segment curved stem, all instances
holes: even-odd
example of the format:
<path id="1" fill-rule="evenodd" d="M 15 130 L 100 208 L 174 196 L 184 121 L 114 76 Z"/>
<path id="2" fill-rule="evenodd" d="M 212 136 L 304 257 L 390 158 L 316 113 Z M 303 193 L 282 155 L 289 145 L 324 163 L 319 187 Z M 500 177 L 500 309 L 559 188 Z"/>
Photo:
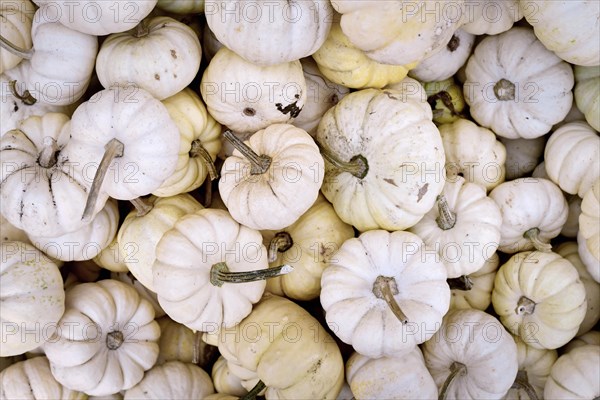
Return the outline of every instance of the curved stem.
<path id="1" fill-rule="evenodd" d="M 508 101 L 515 100 L 515 92 L 516 88 L 513 83 L 505 79 L 501 79 L 495 84 L 493 89 L 495 96 L 501 101 Z"/>
<path id="2" fill-rule="evenodd" d="M 258 395 L 258 394 L 266 388 L 266 385 L 260 379 L 255 386 L 247 394 L 240 398 L 240 400 L 254 400 Z"/>
<path id="3" fill-rule="evenodd" d="M 149 33 L 148 21 L 147 19 L 143 19 L 136 27 L 136 31 L 134 35 L 136 38 L 140 38 L 148 35 Z"/>
<path id="4" fill-rule="evenodd" d="M 216 167 L 212 158 L 210 154 L 202 145 L 201 141 L 198 138 L 191 143 L 191 148 L 189 152 L 189 157 L 194 158 L 200 157 L 203 161 L 205 166 L 207 167 L 208 173 L 211 181 L 218 178 L 218 173 Z"/>
<path id="5" fill-rule="evenodd" d="M 444 195 L 437 195 L 437 202 L 439 213 L 439 215 L 436 221 L 438 225 L 441 229 L 446 230 L 450 229 L 454 227 L 456 222 L 456 214 L 451 211 L 447 201 Z"/>
<path id="6" fill-rule="evenodd" d="M 130 201 L 130 202 L 135 208 L 137 212 L 137 217 L 141 217 L 147 214 L 153 209 L 154 205 L 154 204 L 140 197 L 132 199 L 128 201 Z"/>
<path id="7" fill-rule="evenodd" d="M 447 397 L 448 389 L 453 382 L 458 376 L 463 375 L 467 372 L 467 367 L 463 364 L 459 362 L 454 361 L 450 367 L 450 373 L 446 379 L 441 389 L 440 388 L 440 393 L 438 399 L 441 400 L 445 400 Z"/>
<path id="8" fill-rule="evenodd" d="M 82 217 L 82 220 L 87 222 L 91 221 L 93 213 L 97 203 L 101 187 L 109 167 L 113 160 L 116 158 L 122 157 L 124 153 L 124 144 L 115 138 L 112 138 L 105 146 L 105 152 L 98 168 L 95 174 Z"/>
<path id="9" fill-rule="evenodd" d="M 535 309 L 536 303 L 534 302 L 530 299 L 522 295 L 518 302 L 516 307 L 515 312 L 518 315 L 524 314 L 529 315 L 533 313 Z"/>
<path id="10" fill-rule="evenodd" d="M 114 331 L 107 334 L 106 341 L 107 348 L 110 350 L 115 350 L 119 348 L 124 342 L 124 336 L 122 332 L 120 331 Z"/>
<path id="11" fill-rule="evenodd" d="M 225 262 L 220 262 L 211 266 L 210 275 L 210 282 L 215 286 L 220 287 L 225 283 L 244 283 L 253 282 L 283 275 L 292 272 L 294 268 L 289 265 L 282 265 L 277 267 L 250 271 L 234 272 L 230 272 Z"/>
<path id="12" fill-rule="evenodd" d="M 367 175 L 369 168 L 367 160 L 363 155 L 357 155 L 353 157 L 347 162 L 341 160 L 329 150 L 320 144 L 321 143 L 316 142 L 317 145 L 323 158 L 335 167 L 340 170 L 350 173 L 359 179 L 363 179 Z"/>
<path id="13" fill-rule="evenodd" d="M 268 251 L 268 262 L 274 262 L 277 258 L 277 252 L 284 252 L 293 246 L 293 241 L 289 233 L 281 231 L 277 233 L 271 240 L 269 244 Z"/>
<path id="14" fill-rule="evenodd" d="M 373 285 L 373 293 L 377 298 L 385 300 L 393 314 L 395 315 L 402 324 L 406 324 L 408 322 L 408 318 L 401 309 L 393 296 L 399 293 L 395 279 L 391 277 L 378 276 Z"/>
<path id="15" fill-rule="evenodd" d="M 194 334 L 193 352 L 192 359 L 192 363 L 197 365 L 200 361 L 200 353 L 202 337 L 203 332 L 199 331 L 195 331 Z"/>
<path id="16" fill-rule="evenodd" d="M 257 175 L 266 173 L 270 166 L 272 160 L 270 156 L 264 155 L 259 155 L 251 148 L 247 145 L 240 139 L 236 136 L 235 136 L 231 130 L 228 130 L 222 134 L 251 164 L 251 169 L 250 173 L 253 175 Z"/>
<path id="17" fill-rule="evenodd" d="M 516 378 L 511 388 L 519 390 L 524 390 L 530 400 L 538 400 L 538 396 L 535 390 L 528 380 L 527 371 L 523 370 L 519 370 L 517 374 Z"/>
<path id="18" fill-rule="evenodd" d="M 33 105 L 38 101 L 31 94 L 28 90 L 25 90 L 22 95 L 17 92 L 16 87 L 16 80 L 11 80 L 13 81 L 9 81 L 9 89 L 12 95 L 16 98 L 22 101 L 25 105 L 29 105 L 29 106 Z"/>
<path id="19" fill-rule="evenodd" d="M 203 207 L 207 208 L 211 208 L 210 207 L 212 203 L 212 190 L 213 192 L 212 184 L 212 180 L 208 179 L 210 180 L 206 180 L 203 182 L 204 192 L 204 199 L 202 203 Z"/>
<path id="20" fill-rule="evenodd" d="M 7 39 L 0 35 L 0 48 L 4 49 L 14 55 L 23 59 L 30 60 L 34 53 L 34 48 L 28 49 L 24 49 L 14 44 Z"/>
<path id="21" fill-rule="evenodd" d="M 38 162 L 41 167 L 45 168 L 49 168 L 53 167 L 56 163 L 57 159 L 57 153 L 59 149 L 56 140 L 53 138 L 48 136 L 43 138 L 43 143 L 44 147 L 43 148 L 39 155 Z"/>
<path id="22" fill-rule="evenodd" d="M 462 275 L 462 276 L 455 278 L 451 278 L 447 279 L 447 282 L 450 287 L 451 290 L 457 290 L 468 291 L 472 289 L 474 284 L 470 277 L 467 275 Z"/>
<path id="23" fill-rule="evenodd" d="M 540 229 L 536 227 L 528 230 L 524 233 L 523 237 L 529 239 L 533 244 L 536 250 L 544 252 L 551 252 L 552 247 L 550 243 L 543 243 L 539 238 Z"/>

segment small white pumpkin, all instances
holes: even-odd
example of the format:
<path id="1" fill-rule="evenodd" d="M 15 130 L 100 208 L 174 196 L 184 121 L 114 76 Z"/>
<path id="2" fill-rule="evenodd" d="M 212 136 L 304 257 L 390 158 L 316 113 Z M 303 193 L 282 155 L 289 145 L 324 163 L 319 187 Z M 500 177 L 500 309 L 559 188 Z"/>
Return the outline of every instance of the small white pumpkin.
<path id="1" fill-rule="evenodd" d="M 129 272 L 126 262 L 129 258 L 120 253 L 120 248 L 118 242 L 118 233 L 113 239 L 113 241 L 97 255 L 97 256 L 93 258 L 93 262 L 99 266 L 110 271 L 117 272 Z M 129 245 L 137 248 L 135 244 Z"/>
<path id="2" fill-rule="evenodd" d="M 0 2 L 0 30 L 2 33 L 2 46 L 0 49 L 0 74 L 7 70 L 13 68 L 20 63 L 23 58 L 9 51 L 4 48 L 6 41 L 13 45 L 26 50 L 32 47 L 31 29 L 33 17 L 36 10 L 34 4 L 27 0 L 4 0 Z"/>
<path id="3" fill-rule="evenodd" d="M 491 305 L 491 296 L 493 288 L 495 276 L 500 263 L 500 259 L 498 253 L 494 253 L 491 257 L 486 260 L 483 267 L 471 274 L 454 279 L 447 280 L 451 289 L 451 296 L 450 309 L 467 309 L 472 308 L 484 311 Z"/>
<path id="4" fill-rule="evenodd" d="M 157 365 L 172 361 L 179 361 L 185 363 L 191 363 L 199 366 L 205 368 L 209 367 L 218 354 L 217 347 L 208 344 L 202 340 L 202 332 L 198 331 L 193 331 L 185 326 L 174 321 L 167 316 L 157 319 L 161 332 L 161 336 L 159 342 L 159 355 L 157 361 Z"/>
<path id="5" fill-rule="evenodd" d="M 593 67 L 574 66 L 575 83 L 574 95 L 577 106 L 584 114 L 586 120 L 596 131 L 600 131 L 600 65 Z"/>
<path id="6" fill-rule="evenodd" d="M 574 349 L 583 346 L 590 345 L 600 346 L 600 331 L 592 330 L 582 335 L 578 336 L 573 339 L 566 345 L 562 349 L 564 354 L 569 352 Z"/>
<path id="7" fill-rule="evenodd" d="M 581 205 L 581 213 L 579 217 L 579 233 L 581 237 L 578 241 L 584 242 L 587 249 L 592 259 L 584 261 L 587 268 L 591 276 L 598 282 L 600 282 L 600 178 L 594 184 L 587 192 L 584 196 Z"/>
<path id="8" fill-rule="evenodd" d="M 544 389 L 544 399 L 571 400 L 575 400 L 594 399 L 600 396 L 600 380 L 597 379 L 600 374 L 600 363 L 597 362 L 600 358 L 600 346 L 592 345 L 586 345 L 574 349 L 558 358 L 552 368 Z"/>
<path id="9" fill-rule="evenodd" d="M 241 378 L 232 373 L 229 367 L 229 362 L 222 356 L 219 357 L 212 367 L 211 375 L 216 391 L 220 393 L 224 393 L 235 396 L 243 396 L 248 392 L 241 383 Z"/>
<path id="10" fill-rule="evenodd" d="M 515 22 L 519 21 L 523 16 L 521 8 L 519 5 L 519 0 L 485 0 L 481 1 L 467 1 L 465 5 L 466 10 L 461 29 L 474 35 L 496 35 L 509 30 Z"/>

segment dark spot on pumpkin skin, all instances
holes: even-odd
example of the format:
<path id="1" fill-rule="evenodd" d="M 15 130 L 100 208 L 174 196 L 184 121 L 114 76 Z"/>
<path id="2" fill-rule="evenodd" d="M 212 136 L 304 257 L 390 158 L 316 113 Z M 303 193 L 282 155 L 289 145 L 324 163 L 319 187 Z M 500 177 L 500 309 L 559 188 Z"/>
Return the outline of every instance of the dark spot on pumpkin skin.
<path id="1" fill-rule="evenodd" d="M 428 183 L 427 183 L 419 189 L 417 202 L 421 202 L 420 201 L 425 194 L 427 193 L 428 189 Z"/>
<path id="2" fill-rule="evenodd" d="M 285 107 L 280 103 L 275 104 L 276 107 L 278 111 L 279 111 L 284 115 L 289 113 L 291 118 L 296 118 L 299 114 L 301 112 L 302 108 L 297 106 L 297 101 L 294 102 L 290 104 L 289 104 Z"/>
<path id="3" fill-rule="evenodd" d="M 160 75 L 159 74 L 155 74 L 154 77 L 154 79 L 160 81 Z"/>
<path id="4" fill-rule="evenodd" d="M 383 180 L 388 183 L 396 187 L 397 187 L 397 185 L 393 179 L 388 178 L 384 178 Z"/>
<path id="5" fill-rule="evenodd" d="M 170 52 L 171 56 L 173 59 L 177 59 L 177 55 L 175 50 L 171 49 Z"/>

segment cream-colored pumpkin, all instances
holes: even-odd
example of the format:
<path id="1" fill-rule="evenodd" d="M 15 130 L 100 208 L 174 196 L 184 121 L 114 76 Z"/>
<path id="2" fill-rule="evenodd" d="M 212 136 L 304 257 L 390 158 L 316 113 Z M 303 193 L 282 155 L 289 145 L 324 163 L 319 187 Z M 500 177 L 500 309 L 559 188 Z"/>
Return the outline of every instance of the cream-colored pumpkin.
<path id="1" fill-rule="evenodd" d="M 450 309 L 468 309 L 472 308 L 484 311 L 491 305 L 491 296 L 495 277 L 500 261 L 498 254 L 494 253 L 491 257 L 486 260 L 483 266 L 478 270 L 464 277 L 448 280 L 451 291 Z"/>
<path id="2" fill-rule="evenodd" d="M 552 368 L 544 389 L 544 399 L 573 400 L 594 399 L 600 396 L 600 381 L 597 376 L 600 376 L 600 346 L 590 345 L 586 345 L 574 349 L 558 358 Z"/>
<path id="3" fill-rule="evenodd" d="M 179 14 L 195 14 L 204 12 L 205 0 L 158 0 L 156 7 L 163 10 L 174 13 Z"/>
<path id="4" fill-rule="evenodd" d="M 536 36 L 549 50 L 555 52 L 558 56 L 572 64 L 588 66 L 595 66 L 600 65 L 600 51 L 595 40 L 600 36 L 600 26 L 598 22 L 600 11 L 598 3 L 594 1 L 583 1 L 579 0 L 569 1 L 520 0 L 520 5 L 526 20 L 533 26 Z M 576 20 L 575 24 L 571 23 Z"/>
<path id="5" fill-rule="evenodd" d="M 293 224 L 279 231 L 262 231 L 264 244 L 274 259 L 270 259 L 270 266 L 274 267 L 284 264 L 293 266 L 295 271 L 280 277 L 276 277 L 268 280 L 266 290 L 274 294 L 302 301 L 312 300 L 319 296 L 321 289 L 321 276 L 330 258 L 340 247 L 344 241 L 354 236 L 354 231 L 352 227 L 341 220 L 334 211 L 333 207 L 320 193 L 314 204 Z"/>
<path id="6" fill-rule="evenodd" d="M 93 283 L 82 283 L 71 288 L 66 295 L 66 310 L 58 325 L 56 332 L 45 344 L 44 349 L 50 362 L 52 373 L 57 381 L 73 390 L 82 391 L 89 395 L 103 396 L 112 394 L 132 387 L 142 380 L 145 371 L 149 369 L 155 364 L 158 354 L 159 325 L 154 321 L 154 311 L 150 303 L 139 296 L 135 289 L 119 281 L 108 279 Z"/>
<path id="7" fill-rule="evenodd" d="M 163 316 L 157 320 L 161 330 L 161 336 L 159 342 L 159 353 L 157 365 L 172 361 L 179 361 L 185 363 L 192 363 L 204 368 L 209 368 L 218 353 L 216 347 L 208 344 L 202 340 L 202 333 L 198 331 L 195 332 L 181 324 L 174 321 L 167 316 Z"/>
<path id="8" fill-rule="evenodd" d="M 118 231 L 117 234 L 109 245 L 100 252 L 97 256 L 93 258 L 94 263 L 105 269 L 115 272 L 128 272 L 129 270 L 126 263 L 128 257 L 121 254 L 118 242 Z M 131 243 L 127 246 L 137 249 L 129 254 L 136 255 L 138 247 L 136 243 Z"/>
<path id="9" fill-rule="evenodd" d="M 568 260 L 553 252 L 532 251 L 515 254 L 499 269 L 496 275 L 492 297 L 492 303 L 495 311 L 506 328 L 512 333 L 518 336 L 527 344 L 538 349 L 555 349 L 562 346 L 575 337 L 587 311 L 586 291 L 577 270 Z"/>
<path id="10" fill-rule="evenodd" d="M 586 120 L 596 131 L 600 131 L 600 65 L 593 67 L 574 66 L 575 83 L 574 95 L 577 106 L 584 114 Z"/>
<path id="11" fill-rule="evenodd" d="M 586 266 L 591 276 L 598 282 L 600 282 L 600 177 L 587 192 L 583 197 L 581 205 L 581 213 L 579 217 L 579 223 L 581 239 L 578 238 L 578 241 L 585 242 L 585 246 L 592 258 L 584 260 Z"/>
<path id="12" fill-rule="evenodd" d="M 412 69 L 409 73 L 410 76 L 423 82 L 443 81 L 455 75 L 459 68 L 464 65 L 471 54 L 474 45 L 475 37 L 473 34 L 467 32 L 462 29 L 458 29 L 453 34 L 446 45 L 439 51 L 420 61 L 416 68 Z"/>
<path id="13" fill-rule="evenodd" d="M 229 363 L 222 355 L 217 360 L 213 365 L 211 375 L 215 388 L 216 392 L 237 396 L 243 396 L 248 392 L 242 385 L 241 378 L 232 373 L 229 367 Z"/>
<path id="14" fill-rule="evenodd" d="M 438 394 L 437 386 L 426 367 L 421 350 L 416 346 L 412 351 L 399 357 L 385 357 L 374 359 L 355 353 L 349 358 L 346 364 L 346 377 L 355 399 L 403 399 L 407 400 L 420 399 L 436 399 Z"/>
<path id="15" fill-rule="evenodd" d="M 325 154 L 325 177 L 321 190 L 342 220 L 356 227 L 360 232 L 373 229 L 402 230 L 414 225 L 433 207 L 437 196 L 442 190 L 445 181 L 442 176 L 445 157 L 440 133 L 432 121 L 431 108 L 423 100 L 425 96 L 416 99 L 414 92 L 408 92 L 408 88 L 415 88 L 414 84 L 407 85 L 406 91 L 389 89 L 383 90 L 367 89 L 349 94 L 325 114 L 319 125 L 316 138 Z"/>
<path id="16" fill-rule="evenodd" d="M 448 124 L 457 121 L 463 117 L 463 111 L 465 108 L 465 104 L 462 86 L 456 84 L 453 78 L 451 77 L 442 81 L 426 82 L 423 86 L 427 95 L 427 103 L 431 106 L 433 113 L 433 121 L 437 124 Z"/>
<path id="17" fill-rule="evenodd" d="M 448 43 L 453 33 L 461 26 L 466 1 L 460 0 L 456 1 L 442 0 L 417 3 L 405 0 L 395 0 L 382 2 L 341 0 L 333 0 L 332 4 L 335 10 L 342 14 L 341 21 L 341 27 L 354 45 L 365 52 L 367 56 L 379 62 L 389 64 L 406 64 L 420 61 L 442 49 Z"/>
<path id="18" fill-rule="evenodd" d="M 119 214 L 117 202 L 113 199 L 109 200 L 101 211 L 97 213 L 91 222 L 78 230 L 58 236 L 46 237 L 31 235 L 29 236 L 33 245 L 49 256 L 64 261 L 78 261 L 89 260 L 95 257 L 112 242 L 116 235 L 119 221 Z"/>
<path id="19" fill-rule="evenodd" d="M 465 5 L 466 11 L 463 19 L 461 29 L 474 35 L 496 35 L 511 29 L 514 23 L 520 20 L 523 16 L 522 11 L 519 5 L 519 0 L 484 0 L 482 1 L 467 1 Z"/>
<path id="20" fill-rule="evenodd" d="M 581 335 L 591 330 L 597 324 L 600 319 L 600 284 L 596 282 L 587 270 L 578 253 L 578 246 L 576 242 L 564 242 L 556 248 L 556 253 L 570 261 L 572 265 L 576 268 L 580 279 L 584 286 L 586 291 L 587 309 L 584 320 L 580 325 L 577 335 Z"/>
<path id="21" fill-rule="evenodd" d="M 446 156 L 445 176 L 446 180 L 453 181 L 462 175 L 468 182 L 476 183 L 484 187 L 488 191 L 505 181 L 505 172 L 506 150 L 504 146 L 490 130 L 479 126 L 468 119 L 460 119 L 453 123 L 441 125 L 439 129 L 441 135 Z"/>
<path id="22" fill-rule="evenodd" d="M 186 88 L 180 92 L 164 100 L 163 103 L 166 107 L 172 120 L 176 123 L 180 134 L 180 144 L 179 157 L 176 170 L 153 194 L 162 197 L 167 197 L 194 190 L 200 187 L 209 173 L 210 165 L 215 159 L 221 148 L 221 127 L 207 111 L 199 95 L 190 89 Z"/>
<path id="23" fill-rule="evenodd" d="M 7 400 L 37 399 L 70 400 L 86 400 L 88 396 L 83 393 L 71 390 L 56 381 L 52 375 L 49 363 L 47 357 L 35 357 L 15 364 L 0 373 L 0 398 Z"/>
<path id="24" fill-rule="evenodd" d="M 1 357 L 18 355 L 34 349 L 50 338 L 65 310 L 65 296 L 61 274 L 56 264 L 30 244 L 14 241 L 2 241 L 1 245 L 0 282 L 0 318 L 2 341 L 0 352 Z"/>
<path id="25" fill-rule="evenodd" d="M 202 52 L 199 39 L 195 32 L 188 26 L 169 17 L 156 17 L 143 21 L 132 31 L 114 34 L 107 37 L 103 42 L 96 60 L 96 71 L 100 82 L 106 89 L 119 85 L 133 85 L 147 91 L 157 99 L 162 100 L 174 95 L 190 84 L 196 75 L 200 66 Z"/>
<path id="26" fill-rule="evenodd" d="M 331 16 L 333 12 L 330 2 L 326 0 L 286 1 L 282 0 L 270 1 L 252 1 L 240 0 L 224 2 L 215 0 L 205 0 L 205 14 L 207 23 L 217 39 L 226 46 L 246 60 L 254 64 L 267 66 L 290 62 L 309 56 L 319 49 L 325 40 L 332 24 Z"/>
<path id="27" fill-rule="evenodd" d="M 440 390 L 445 386 L 445 397 L 440 392 L 440 398 L 461 400 L 466 399 L 497 399 L 504 395 L 510 388 L 517 374 L 518 366 L 517 347 L 511 336 L 503 327 L 497 319 L 483 311 L 471 309 L 472 310 L 451 310 L 444 318 L 442 325 L 435 335 L 423 345 L 423 353 L 426 365 Z M 448 383 L 450 376 L 455 377 Z"/>
<path id="28" fill-rule="evenodd" d="M 219 186 L 221 198 L 235 220 L 253 229 L 266 230 L 278 230 L 289 226 L 298 220 L 316 201 L 324 176 L 324 162 L 317 146 L 311 136 L 305 131 L 288 124 L 273 124 L 251 136 L 247 143 L 239 142 L 236 146 L 237 150 L 223 164 Z"/>
<path id="29" fill-rule="evenodd" d="M 544 136 L 532 139 L 507 139 L 499 136 L 498 140 L 506 147 L 506 180 L 512 180 L 523 177 L 530 174 L 535 169 L 544 153 L 544 150 L 547 138 Z"/>
<path id="30" fill-rule="evenodd" d="M 209 375 L 202 368 L 190 363 L 185 363 L 178 361 L 171 361 L 164 364 L 158 365 L 146 372 L 143 379 L 136 385 L 124 393 L 124 400 L 143 399 L 153 399 L 157 400 L 172 399 L 203 399 L 208 395 L 214 393 L 214 387 Z"/>
<path id="31" fill-rule="evenodd" d="M 111 272 L 110 278 L 124 283 L 132 287 L 137 291 L 139 296 L 144 299 L 148 301 L 152 306 L 155 312 L 155 319 L 160 320 L 157 319 L 164 317 L 166 314 L 164 310 L 163 310 L 158 302 L 157 295 L 149 289 L 143 285 L 129 272 Z M 161 328 L 161 333 L 162 331 L 162 326 Z M 161 334 L 161 339 L 162 337 L 162 332 Z"/>
<path id="32" fill-rule="evenodd" d="M 312 56 L 317 63 L 319 69 L 324 76 L 336 84 L 355 89 L 372 88 L 382 88 L 390 84 L 402 81 L 407 75 L 408 71 L 416 66 L 417 62 L 405 65 L 392 65 L 378 62 L 370 58 L 362 51 L 354 46 L 342 30 L 339 22 L 334 22 L 325 42 Z"/>
<path id="33" fill-rule="evenodd" d="M 423 240 L 428 247 L 436 252 L 446 267 L 448 278 L 456 278 L 476 272 L 483 267 L 485 262 L 496 252 L 501 236 L 502 217 L 499 206 L 491 199 L 487 197 L 485 188 L 474 183 L 470 183 L 460 176 L 455 180 L 446 182 L 443 190 L 436 201 L 436 205 L 415 225 L 408 230 Z"/>
<path id="34" fill-rule="evenodd" d="M 444 314 L 449 310 L 450 290 L 446 280 L 446 268 L 435 252 L 427 251 L 423 242 L 418 236 L 405 231 L 387 232 L 379 229 L 363 233 L 357 238 L 348 239 L 331 258 L 322 276 L 320 301 L 329 325 L 335 327 L 334 332 L 344 343 L 351 344 L 357 352 L 371 358 L 400 356 L 409 352 L 417 345 L 429 339 L 438 330 Z"/>
<path id="35" fill-rule="evenodd" d="M 600 331 L 591 330 L 584 334 L 576 337 L 573 339 L 566 345 L 562 349 L 564 354 L 569 352 L 574 349 L 582 346 L 591 345 L 600 346 Z"/>
<path id="36" fill-rule="evenodd" d="M 467 79 L 464 85 L 465 100 L 469 104 L 471 116 L 477 123 L 494 131 L 497 135 L 511 139 L 522 138 L 530 139 L 539 137 L 549 132 L 553 125 L 565 118 L 573 103 L 573 95 L 571 91 L 575 83 L 571 66 L 545 48 L 530 29 L 522 27 L 515 27 L 501 34 L 487 37 L 476 46 L 474 53 L 469 59 L 465 70 Z"/>
<path id="37" fill-rule="evenodd" d="M 36 10 L 34 4 L 27 0 L 2 0 L 0 4 L 0 29 L 3 38 L 12 44 L 22 49 L 29 50 L 32 46 L 31 30 L 33 17 Z M 0 48 L 0 74 L 4 73 L 4 71 L 9 70 L 19 64 L 23 58 L 10 52 L 4 48 Z"/>
<path id="38" fill-rule="evenodd" d="M 544 158 L 547 172 L 550 179 L 558 185 L 566 193 L 579 195 L 581 199 L 600 177 L 600 135 L 586 123 L 582 121 L 567 123 L 554 131 L 548 140 L 544 152 Z"/>
<path id="39" fill-rule="evenodd" d="M 502 215 L 501 237 L 498 249 L 503 252 L 511 254 L 533 249 L 549 251 L 551 247 L 549 243 L 552 238 L 558 236 L 568 217 L 568 204 L 561 190 L 551 180 L 532 178 L 521 178 L 499 184 L 488 196 L 493 199 L 500 208 Z"/>
<path id="40" fill-rule="evenodd" d="M 151 205 L 150 211 L 144 215 L 138 215 L 137 210 L 131 211 L 120 226 L 118 234 L 118 253 L 122 255 L 124 261 L 132 275 L 143 285 L 151 291 L 155 291 L 153 280 L 152 266 L 156 258 L 156 246 L 163 235 L 174 226 L 177 220 L 185 215 L 194 213 L 204 207 L 190 195 L 185 193 L 176 196 L 163 198 L 150 197 L 147 203 Z"/>
<path id="41" fill-rule="evenodd" d="M 200 86 L 202 97 L 210 114 L 220 123 L 237 132 L 254 132 L 276 123 L 289 123 L 300 113 L 307 99 L 307 86 L 299 60 L 268 66 L 261 66 L 250 63 L 225 47 L 217 52 L 204 72 Z"/>

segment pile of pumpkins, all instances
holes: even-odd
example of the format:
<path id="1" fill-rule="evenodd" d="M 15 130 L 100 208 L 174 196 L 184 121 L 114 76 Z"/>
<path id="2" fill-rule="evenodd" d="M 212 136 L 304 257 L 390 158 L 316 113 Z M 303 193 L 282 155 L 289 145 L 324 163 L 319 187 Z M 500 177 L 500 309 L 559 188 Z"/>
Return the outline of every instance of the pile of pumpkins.
<path id="1" fill-rule="evenodd" d="M 598 399 L 600 395 L 600 159 L 600 2 L 590 1 L 494 0 L 386 1 L 317 0 L 287 1 L 141 0 L 120 1 L 0 0 L 1 161 L 0 398 L 5 399 L 320 399 Z"/>

